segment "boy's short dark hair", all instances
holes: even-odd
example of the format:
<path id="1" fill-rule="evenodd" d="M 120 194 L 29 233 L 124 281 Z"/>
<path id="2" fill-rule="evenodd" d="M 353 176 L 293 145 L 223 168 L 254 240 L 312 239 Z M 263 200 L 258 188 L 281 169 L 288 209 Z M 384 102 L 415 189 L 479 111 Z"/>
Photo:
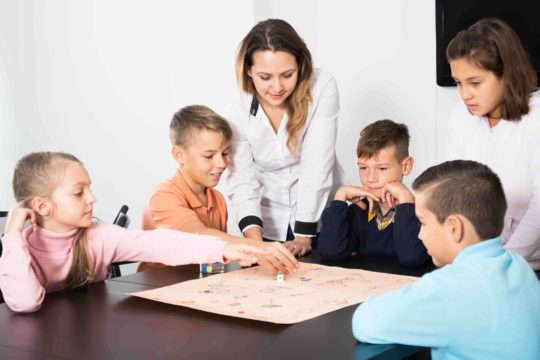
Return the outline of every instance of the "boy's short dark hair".
<path id="1" fill-rule="evenodd" d="M 404 124 L 399 124 L 387 119 L 379 120 L 365 127 L 361 132 L 357 147 L 357 158 L 371 158 L 374 156 L 378 155 L 381 150 L 390 146 L 395 145 L 395 155 L 398 160 L 401 161 L 410 155 L 408 151 L 410 137 L 407 126 Z"/>
<path id="2" fill-rule="evenodd" d="M 188 146 L 193 136 L 194 131 L 207 130 L 217 132 L 223 135 L 223 141 L 230 141 L 232 137 L 232 129 L 226 120 L 221 116 L 206 106 L 200 105 L 190 105 L 182 108 L 174 114 L 169 127 L 170 140 L 173 145 L 177 145 L 185 147 Z"/>
<path id="3" fill-rule="evenodd" d="M 417 191 L 429 191 L 428 198 L 426 202 L 427 208 L 434 213 L 441 225 L 450 214 L 460 214 L 467 218 L 473 225 L 479 237 L 483 240 L 491 239 L 500 235 L 504 224 L 504 217 L 507 207 L 504 191 L 499 177 L 487 166 L 474 161 L 464 160 L 453 160 L 426 169 L 413 183 L 413 189 Z"/>

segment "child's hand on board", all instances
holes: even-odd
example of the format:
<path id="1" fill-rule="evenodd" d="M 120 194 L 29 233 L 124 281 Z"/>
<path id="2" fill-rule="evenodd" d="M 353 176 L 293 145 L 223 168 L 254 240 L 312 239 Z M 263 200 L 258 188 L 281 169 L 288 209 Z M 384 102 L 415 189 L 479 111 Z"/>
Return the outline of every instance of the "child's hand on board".
<path id="1" fill-rule="evenodd" d="M 25 224 L 27 220 L 31 221 L 32 225 L 35 225 L 36 221 L 36 217 L 34 211 L 31 209 L 19 207 L 14 207 L 9 213 L 4 233 L 13 232 L 22 232 Z"/>
<path id="2" fill-rule="evenodd" d="M 278 242 L 257 242 L 261 248 L 265 250 L 266 254 L 257 255 L 259 265 L 269 270 L 273 274 L 281 273 L 286 275 L 297 271 L 300 265 L 292 253 L 284 246 Z"/>
<path id="3" fill-rule="evenodd" d="M 257 262 L 257 256 L 262 256 L 267 254 L 267 251 L 251 244 L 235 242 L 236 243 L 228 242 L 225 246 L 223 251 L 223 255 L 225 259 L 238 261 L 241 266 L 249 266 Z"/>

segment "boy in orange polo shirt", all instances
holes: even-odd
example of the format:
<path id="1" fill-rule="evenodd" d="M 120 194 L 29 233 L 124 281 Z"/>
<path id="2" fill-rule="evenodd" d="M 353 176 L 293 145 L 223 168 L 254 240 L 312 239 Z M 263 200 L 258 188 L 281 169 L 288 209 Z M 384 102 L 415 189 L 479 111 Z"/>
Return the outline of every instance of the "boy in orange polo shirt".
<path id="1" fill-rule="evenodd" d="M 187 232 L 217 236 L 227 241 L 236 242 L 249 242 L 268 251 L 266 256 L 259 256 L 259 263 L 274 272 L 288 273 L 298 269 L 298 263 L 292 254 L 279 243 L 265 243 L 254 240 L 236 237 L 226 233 L 227 213 L 226 203 L 222 194 L 213 188 L 218 184 L 221 176 L 228 164 L 228 153 L 232 131 L 225 119 L 207 107 L 198 105 L 183 107 L 174 115 L 169 126 L 173 157 L 178 164 L 178 168 L 174 176 L 158 185 L 144 210 L 143 217 L 143 229 L 169 228 Z M 137 271 L 166 266 L 161 264 L 151 263 L 141 263 Z"/>

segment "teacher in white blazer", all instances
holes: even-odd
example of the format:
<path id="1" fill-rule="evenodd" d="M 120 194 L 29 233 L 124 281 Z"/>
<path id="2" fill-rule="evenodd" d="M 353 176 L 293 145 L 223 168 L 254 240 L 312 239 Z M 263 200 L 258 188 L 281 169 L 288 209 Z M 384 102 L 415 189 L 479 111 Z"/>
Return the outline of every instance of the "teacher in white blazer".
<path id="1" fill-rule="evenodd" d="M 314 69 L 310 52 L 305 43 L 289 23 L 278 19 L 268 19 L 255 25 L 242 41 L 238 50 L 236 62 L 238 80 L 241 91 L 224 114 L 233 129 L 233 136 L 229 172 L 227 177 L 229 198 L 233 207 L 241 231 L 245 237 L 263 240 L 288 241 L 284 244 L 294 255 L 303 256 L 312 250 L 312 238 L 317 236 L 318 221 L 327 201 L 332 183 L 332 171 L 334 163 L 339 99 L 336 83 L 331 74 L 318 69 Z"/>

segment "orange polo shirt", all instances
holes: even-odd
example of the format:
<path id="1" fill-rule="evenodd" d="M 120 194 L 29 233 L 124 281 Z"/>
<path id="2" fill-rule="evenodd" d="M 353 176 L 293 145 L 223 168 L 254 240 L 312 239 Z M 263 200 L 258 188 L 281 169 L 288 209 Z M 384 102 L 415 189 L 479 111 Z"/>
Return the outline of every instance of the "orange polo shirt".
<path id="1" fill-rule="evenodd" d="M 218 191 L 212 188 L 206 188 L 207 204 L 205 207 L 199 199 L 191 190 L 185 181 L 180 171 L 178 169 L 174 176 L 170 179 L 163 182 L 156 187 L 143 213 L 142 226 L 143 230 L 152 230 L 158 228 L 168 228 L 182 231 L 184 226 L 194 221 L 200 221 L 207 227 L 223 231 L 226 231 L 227 215 L 227 209 L 224 196 Z M 153 263 L 140 263 L 138 271 L 154 268 L 163 267 L 164 265 Z"/>

